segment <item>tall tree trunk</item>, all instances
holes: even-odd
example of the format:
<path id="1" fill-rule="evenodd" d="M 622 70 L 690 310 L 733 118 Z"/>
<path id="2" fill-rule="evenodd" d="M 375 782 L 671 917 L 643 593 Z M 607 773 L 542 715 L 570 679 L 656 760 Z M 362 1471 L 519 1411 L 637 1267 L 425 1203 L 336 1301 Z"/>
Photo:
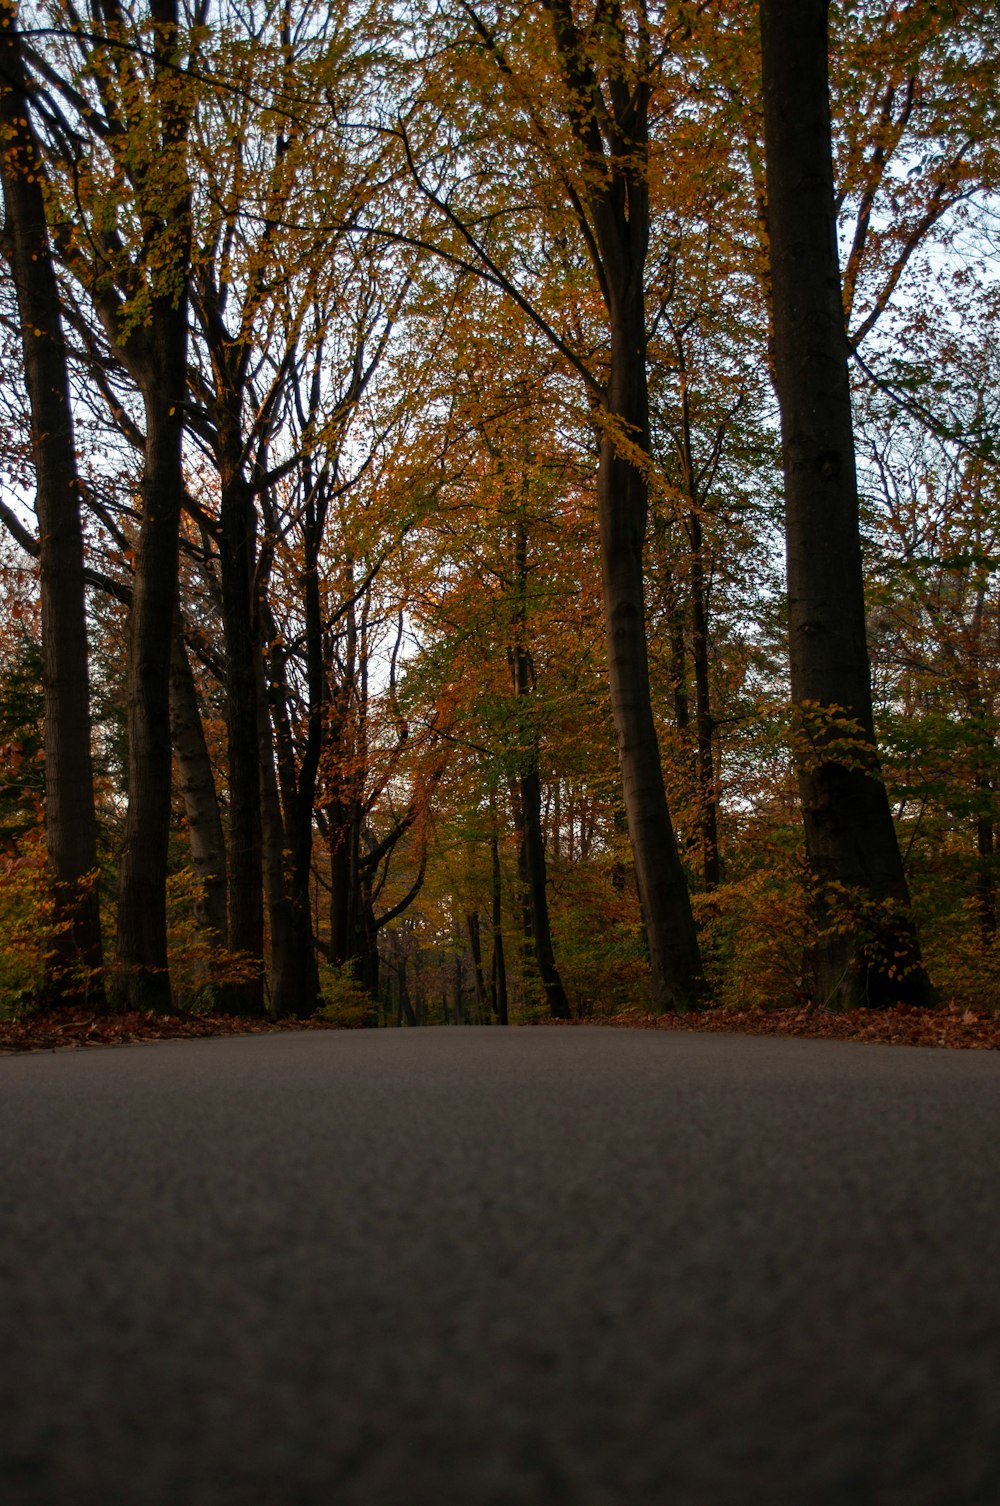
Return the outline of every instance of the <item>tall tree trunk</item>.
<path id="1" fill-rule="evenodd" d="M 169 710 L 171 647 L 177 592 L 178 533 L 183 482 L 181 454 L 186 324 L 175 309 L 159 309 L 151 336 L 154 368 L 160 380 L 149 381 L 143 394 L 146 414 L 146 440 L 140 532 L 136 554 L 132 604 L 129 619 L 126 688 L 129 739 L 128 803 L 119 876 L 116 999 L 122 1009 L 170 1011 L 172 1001 L 167 962 L 166 885 L 171 814 L 171 744 Z"/>
<path id="2" fill-rule="evenodd" d="M 990 944 L 995 937 L 997 929 L 996 887 L 994 875 L 995 855 L 995 825 L 991 814 L 981 813 L 977 819 L 977 845 L 976 900 L 981 939 L 984 945 Z M 993 792 L 991 782 L 987 778 L 978 782 L 980 799 L 992 801 Z"/>
<path id="3" fill-rule="evenodd" d="M 178 616 L 172 647 L 170 695 L 171 730 L 178 771 L 178 787 L 184 803 L 192 865 L 202 885 L 202 896 L 196 907 L 196 919 L 211 941 L 223 947 L 227 945 L 226 874 L 225 842 L 213 770 L 205 738 L 196 689 Z"/>
<path id="4" fill-rule="evenodd" d="M 995 765 L 995 739 L 988 725 L 981 698 L 978 694 L 973 703 L 976 715 L 981 727 L 980 765 L 974 778 L 978 804 L 976 823 L 977 841 L 977 860 L 975 887 L 977 912 L 981 940 L 984 946 L 989 946 L 994 940 L 997 930 L 997 906 L 995 872 L 996 844 L 995 819 L 995 796 L 992 770 Z"/>
<path id="5" fill-rule="evenodd" d="M 36 481 L 43 662 L 46 845 L 58 930 L 45 991 L 53 1003 L 68 1003 L 85 993 L 94 1007 L 104 1006 L 102 942 L 97 884 L 97 833 L 92 762 L 81 501 L 68 390 L 67 358 L 43 195 L 44 170 L 29 114 L 29 91 L 14 6 L 0 6 L 0 171 L 4 208 L 3 251 L 10 262 L 17 296 L 25 379 L 30 403 L 32 455 Z"/>
<path id="6" fill-rule="evenodd" d="M 270 928 L 270 968 L 273 981 L 290 965 L 286 960 L 292 944 L 290 912 L 286 889 L 284 862 L 285 837 L 277 773 L 275 768 L 274 745 L 267 696 L 264 660 L 260 657 L 257 664 L 257 713 L 260 772 L 263 867 Z"/>
<path id="7" fill-rule="evenodd" d="M 348 808 L 339 800 L 327 806 L 330 889 L 331 961 L 338 967 L 348 963 L 355 954 L 356 938 L 356 865 L 353 854 L 353 826 Z"/>
<path id="8" fill-rule="evenodd" d="M 692 599 L 692 648 L 696 701 L 697 769 L 704 886 L 708 889 L 716 888 L 721 880 L 718 827 L 718 809 L 714 749 L 715 723 L 711 708 L 709 665 L 709 633 L 708 586 L 705 575 L 703 535 L 700 517 L 694 512 L 691 517 L 692 564 L 691 577 Z"/>
<path id="9" fill-rule="evenodd" d="M 363 875 L 360 886 L 360 917 L 359 938 L 360 964 L 355 968 L 358 980 L 374 999 L 378 996 L 380 973 L 380 959 L 378 937 L 384 918 L 376 919 L 373 900 L 373 888 L 371 878 Z"/>
<path id="10" fill-rule="evenodd" d="M 650 692 L 644 590 L 643 553 L 648 514 L 647 460 L 650 452 L 644 281 L 649 238 L 648 125 L 654 43 L 643 10 L 635 14 L 636 35 L 629 38 L 619 9 L 609 11 L 605 25 L 614 32 L 606 87 L 602 92 L 597 70 L 606 64 L 588 51 L 591 42 L 577 29 L 572 0 L 546 0 L 569 101 L 569 116 L 586 174 L 586 239 L 594 259 L 609 319 L 610 346 L 597 484 L 603 595 L 609 681 L 628 827 L 649 948 L 653 1004 L 660 1009 L 686 1010 L 696 1006 L 704 989 L 697 934 L 666 795 Z M 635 78 L 621 76 L 618 49 L 624 60 L 634 48 Z M 595 99 L 609 112 L 603 131 Z"/>
<path id="11" fill-rule="evenodd" d="M 486 991 L 483 968 L 479 913 L 474 910 L 467 913 L 466 921 L 473 967 L 473 977 L 477 1010 L 482 1018 L 484 1014 Z"/>
<path id="12" fill-rule="evenodd" d="M 191 105 L 177 74 L 179 0 L 149 0 L 151 76 L 148 107 L 158 119 L 158 154 L 132 181 L 138 209 L 148 223 L 136 271 L 147 289 L 146 319 L 138 323 L 129 317 L 130 309 L 95 278 L 94 297 L 118 356 L 139 384 L 145 412 L 145 441 L 140 520 L 128 632 L 126 690 L 129 741 L 128 801 L 119 874 L 115 999 L 120 1008 L 168 1011 L 172 1003 L 167 957 L 166 885 L 171 817 L 171 745 L 169 715 L 171 648 L 177 596 L 178 533 L 183 492 L 183 447 L 191 235 L 191 193 L 185 156 Z"/>
<path id="13" fill-rule="evenodd" d="M 570 1009 L 555 959 L 547 900 L 547 866 L 545 856 L 541 814 L 541 787 L 537 768 L 529 768 L 520 778 L 519 784 L 522 821 L 521 875 L 526 891 L 531 919 L 531 935 L 535 964 L 542 982 L 550 1015 L 554 1018 L 569 1018 Z"/>
<path id="14" fill-rule="evenodd" d="M 230 436 L 224 432 L 219 445 L 230 464 L 223 463 L 220 511 L 220 574 L 223 630 L 226 660 L 226 696 L 225 707 L 229 784 L 229 933 L 231 950 L 262 960 L 264 940 L 263 915 L 263 865 L 260 762 L 257 707 L 259 650 L 254 620 L 253 587 L 255 514 L 253 494 L 229 451 L 242 448 L 238 425 Z M 226 988 L 226 1007 L 235 1014 L 259 1015 L 264 1012 L 263 969 Z"/>
<path id="15" fill-rule="evenodd" d="M 397 965 L 398 995 L 398 1003 L 397 1024 L 401 1025 L 405 1018 L 405 1025 L 412 1027 L 417 1026 L 418 1020 L 411 1003 L 409 992 L 407 976 L 407 962 L 404 955 Z"/>
<path id="16" fill-rule="evenodd" d="M 358 625 L 354 604 L 346 610 L 343 626 L 345 641 L 339 683 L 329 689 L 325 732 L 330 791 L 326 803 L 330 882 L 331 961 L 340 966 L 351 963 L 360 982 L 370 972 L 372 944 L 377 960 L 377 943 L 365 939 L 374 922 L 368 919 L 362 889 L 361 854 L 362 803 L 359 794 L 359 781 L 364 779 L 364 758 L 359 756 L 359 743 L 364 746 L 364 700 L 359 684 Z M 353 568 L 349 567 L 343 588 L 349 595 L 353 580 Z"/>
<path id="17" fill-rule="evenodd" d="M 685 611 L 681 593 L 672 569 L 668 566 L 665 570 L 663 580 L 667 604 L 667 626 L 671 687 L 674 719 L 685 753 L 688 747 L 690 726 L 690 707 L 686 666 Z M 663 541 L 660 546 L 661 550 L 666 547 L 665 535 L 667 531 L 662 527 Z M 657 519 L 657 531 L 661 533 L 661 525 Z"/>
<path id="18" fill-rule="evenodd" d="M 290 934 L 282 971 L 274 973 L 273 1008 L 278 1017 L 309 1017 L 320 1004 L 320 992 L 309 900 L 312 859 L 314 798 L 323 737 L 324 677 L 321 608 L 318 573 L 319 545 L 323 530 L 324 510 L 311 494 L 303 521 L 305 637 L 308 704 L 306 740 L 299 763 L 298 774 L 285 814 L 286 841 L 289 851 L 288 897 Z"/>
<path id="19" fill-rule="evenodd" d="M 462 1026 L 466 1024 L 463 996 L 463 971 L 461 955 L 456 945 L 453 961 L 454 1008 L 456 1024 Z"/>
<path id="20" fill-rule="evenodd" d="M 530 920 L 530 938 L 536 966 L 541 979 L 551 1018 L 569 1018 L 570 1010 L 554 955 L 547 896 L 548 880 L 543 831 L 538 739 L 525 707 L 532 693 L 530 658 L 524 640 L 527 624 L 528 542 L 526 521 L 522 513 L 516 522 L 514 573 L 516 597 L 514 615 L 515 640 L 510 653 L 515 696 L 522 708 L 521 725 L 525 745 L 520 753 L 521 765 L 515 809 L 519 816 L 521 841 L 520 866 Z"/>
<path id="21" fill-rule="evenodd" d="M 492 985 L 493 1006 L 499 1024 L 505 1026 L 509 1023 L 506 967 L 502 926 L 502 886 L 498 836 L 494 825 L 491 840 L 492 897 L 491 919 L 492 939 Z"/>
<path id="22" fill-rule="evenodd" d="M 793 701 L 800 721 L 799 787 L 820 935 L 815 951 L 815 997 L 828 1007 L 887 1006 L 899 1000 L 924 1004 L 932 998 L 909 908 L 909 895 L 875 743 L 866 632 L 848 360 L 837 249 L 828 77 L 828 0 L 761 0 L 766 169 L 773 305 L 775 382 L 781 413 L 785 487 L 790 659 Z"/>
<path id="23" fill-rule="evenodd" d="M 614 432 L 602 437 L 597 483 L 607 650 L 612 709 L 618 745 L 625 810 L 650 955 L 652 998 L 656 1008 L 683 1011 L 696 1006 L 702 993 L 701 961 L 690 900 L 667 801 L 650 693 L 644 596 L 643 547 L 649 506 L 645 471 L 631 453 L 624 453 Z M 608 408 L 635 446 L 648 454 L 648 414 L 642 274 L 643 255 L 636 253 L 623 287 L 615 290 Z"/>

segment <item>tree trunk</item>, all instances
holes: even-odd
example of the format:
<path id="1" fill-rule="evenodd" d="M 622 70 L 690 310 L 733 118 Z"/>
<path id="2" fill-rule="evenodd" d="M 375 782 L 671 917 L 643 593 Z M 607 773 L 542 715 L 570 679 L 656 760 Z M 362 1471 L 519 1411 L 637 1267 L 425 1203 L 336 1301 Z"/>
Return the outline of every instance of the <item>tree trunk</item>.
<path id="1" fill-rule="evenodd" d="M 172 736 L 178 771 L 178 788 L 184 802 L 192 866 L 202 885 L 202 896 L 196 907 L 196 919 L 210 940 L 224 948 L 227 944 L 226 880 L 226 857 L 225 842 L 213 770 L 205 739 L 195 684 L 178 620 L 175 627 L 171 663 L 170 710 Z"/>
<path id="2" fill-rule="evenodd" d="M 547 871 L 542 830 L 540 782 L 537 769 L 532 768 L 523 774 L 519 782 L 523 830 L 521 857 L 522 880 L 525 886 L 531 918 L 531 934 L 535 964 L 542 982 L 550 1015 L 554 1018 L 569 1018 L 570 1010 L 554 955 L 547 899 Z"/>
<path id="3" fill-rule="evenodd" d="M 477 1011 L 483 1017 L 486 992 L 483 968 L 479 913 L 471 910 L 466 917 L 466 921 L 473 967 L 473 976 Z"/>
<path id="4" fill-rule="evenodd" d="M 93 1008 L 104 1004 L 102 943 L 97 882 L 97 833 L 92 762 L 81 501 L 68 390 L 67 359 L 43 196 L 44 170 L 29 115 L 28 86 L 14 7 L 2 6 L 0 10 L 0 170 L 5 216 L 3 250 L 9 259 L 16 288 L 26 384 L 31 408 L 31 445 L 36 480 L 43 663 L 46 845 L 58 931 L 45 985 L 52 1003 L 68 1003 L 85 994 Z"/>
<path id="5" fill-rule="evenodd" d="M 274 976 L 273 1007 L 278 1017 L 307 1017 L 314 1013 L 321 1000 L 309 900 L 309 886 L 312 866 L 313 816 L 316 783 L 323 738 L 324 678 L 321 609 L 318 574 L 319 545 L 323 527 L 323 508 L 310 496 L 303 523 L 305 636 L 308 695 L 307 730 L 296 781 L 285 815 L 286 842 L 289 850 L 288 898 L 290 933 L 284 968 Z"/>
<path id="6" fill-rule="evenodd" d="M 996 936 L 997 926 L 996 886 L 994 872 L 996 851 L 993 784 L 989 769 L 983 768 L 976 775 L 976 790 L 980 805 L 976 823 L 977 833 L 976 905 L 981 939 L 984 946 L 989 946 Z M 993 753 L 993 738 L 987 733 L 985 739 L 989 752 Z"/>
<path id="7" fill-rule="evenodd" d="M 699 517 L 694 512 L 691 517 L 692 564 L 692 648 L 696 701 L 697 771 L 703 871 L 706 890 L 716 888 L 721 880 L 718 828 L 718 809 L 714 749 L 715 722 L 712 712 L 709 675 L 708 588 L 705 578 L 702 529 Z"/>
<path id="8" fill-rule="evenodd" d="M 352 960 L 356 950 L 356 863 L 353 856 L 353 827 L 348 810 L 341 801 L 334 801 L 327 807 L 330 887 L 331 961 L 339 967 Z"/>
<path id="9" fill-rule="evenodd" d="M 355 974 L 360 983 L 373 998 L 377 997 L 380 977 L 380 962 L 378 934 L 383 921 L 375 916 L 371 878 L 363 875 L 359 888 L 359 909 L 360 913 L 358 950 L 359 956 L 355 965 Z"/>
<path id="10" fill-rule="evenodd" d="M 607 651 L 611 700 L 621 768 L 625 810 L 649 949 L 653 1007 L 683 1011 L 696 1007 L 702 992 L 701 962 L 687 883 L 680 860 L 666 796 L 650 693 L 644 598 L 643 547 L 648 511 L 647 483 L 642 467 L 631 454 L 623 453 L 612 432 L 602 437 L 597 484 Z M 648 454 L 648 402 L 640 258 L 633 277 L 615 300 L 608 402 L 609 413 L 624 426 L 632 443 Z"/>
<path id="11" fill-rule="evenodd" d="M 899 1001 L 924 1004 L 932 998 L 909 908 L 909 895 L 875 745 L 866 631 L 848 360 L 837 251 L 827 59 L 828 0 L 761 0 L 766 167 L 773 304 L 775 385 L 780 406 L 785 483 L 790 662 L 793 701 L 800 724 L 799 778 L 806 844 L 820 934 L 815 951 L 815 997 L 825 1007 L 887 1006 Z"/>
<path id="12" fill-rule="evenodd" d="M 397 965 L 398 993 L 398 1005 L 397 1024 L 402 1024 L 405 1018 L 405 1024 L 410 1027 L 416 1027 L 419 1021 L 413 1009 L 409 994 L 406 957 L 403 957 Z"/>
<path id="13" fill-rule="evenodd" d="M 687 752 L 690 724 L 690 710 L 686 666 L 685 622 L 684 604 L 672 569 L 668 565 L 664 571 L 663 581 L 667 605 L 667 627 L 669 646 L 669 660 L 674 722 L 680 735 L 682 746 Z M 661 551 L 667 548 L 666 529 L 657 521 L 658 533 L 662 535 Z"/>
<path id="14" fill-rule="evenodd" d="M 463 995 L 463 972 L 461 956 L 456 952 L 453 959 L 454 999 L 454 1008 L 456 1024 L 462 1026 L 466 1024 Z"/>
<path id="15" fill-rule="evenodd" d="M 531 663 L 524 639 L 527 627 L 528 542 L 526 521 L 522 513 L 516 523 L 514 573 L 516 596 L 514 615 L 515 640 L 510 653 L 515 696 L 523 712 L 519 720 L 525 745 L 520 752 L 521 765 L 515 809 L 521 836 L 520 867 L 530 924 L 525 930 L 531 946 L 551 1017 L 568 1019 L 570 1011 L 555 959 L 547 900 L 547 869 L 543 833 L 538 738 L 525 707 L 532 693 Z"/>
<path id="16" fill-rule="evenodd" d="M 177 76 L 178 0 L 150 0 L 152 77 L 149 83 L 149 108 L 159 119 L 159 154 L 135 189 L 138 207 L 148 224 L 136 268 L 149 293 L 145 320 L 130 320 L 128 306 L 104 295 L 98 282 L 94 295 L 119 357 L 138 383 L 142 395 L 146 424 L 140 522 L 128 632 L 126 692 L 129 739 L 128 802 L 119 877 L 115 998 L 120 1008 L 168 1011 L 172 1005 L 167 959 L 166 885 L 171 818 L 171 745 L 169 715 L 171 648 L 177 596 L 178 535 L 184 483 L 183 450 L 191 231 L 191 194 L 185 161 L 190 105 Z"/>
<path id="17" fill-rule="evenodd" d="M 502 927 L 502 881 L 498 836 L 494 827 L 491 838 L 492 897 L 491 917 L 492 945 L 491 984 L 493 1009 L 499 1024 L 505 1026 L 509 1023 L 506 968 Z"/>
<path id="18" fill-rule="evenodd" d="M 114 994 L 121 1009 L 170 1011 L 172 1003 L 167 961 L 166 884 L 171 816 L 171 743 L 169 713 L 171 650 L 177 593 L 178 534 L 183 483 L 181 454 L 186 322 L 176 309 L 159 309 L 152 335 L 156 381 L 149 380 L 143 393 L 146 415 L 145 463 L 142 484 L 142 516 L 135 562 L 133 597 L 129 618 L 126 693 L 129 737 L 128 800 L 118 892 L 117 969 Z"/>
<path id="19" fill-rule="evenodd" d="M 229 936 L 231 949 L 263 961 L 263 867 L 260 766 L 257 707 L 259 649 L 255 633 L 252 594 L 255 512 L 252 492 L 237 468 L 224 467 L 220 509 L 220 574 L 223 630 L 226 659 L 226 720 L 229 787 Z M 227 986 L 227 1009 L 236 1014 L 257 1015 L 264 1014 L 263 969 L 243 981 Z M 237 448 L 241 448 L 238 428 L 234 431 Z"/>
<path id="20" fill-rule="evenodd" d="M 683 1011 L 697 1006 L 703 990 L 701 963 L 692 909 L 666 797 L 650 692 L 644 593 L 643 552 L 648 513 L 646 465 L 650 449 L 644 278 L 649 239 L 649 154 L 650 54 L 655 48 L 644 10 L 635 13 L 635 35 L 629 38 L 620 11 L 613 9 L 606 18 L 612 63 L 587 51 L 591 41 L 578 31 L 571 0 L 546 0 L 569 100 L 569 115 L 586 174 L 587 241 L 595 261 L 610 324 L 609 368 L 603 395 L 604 418 L 597 481 L 603 595 L 609 683 L 629 833 L 648 939 L 653 1007 Z M 598 96 L 609 113 L 604 131 L 594 101 Z M 607 67 L 608 77 L 602 91 L 596 70 Z"/>
<path id="21" fill-rule="evenodd" d="M 290 911 L 287 897 L 284 866 L 284 848 L 285 838 L 265 680 L 265 668 L 262 656 L 258 661 L 256 671 L 258 679 L 257 712 L 260 771 L 262 844 L 263 864 L 270 931 L 270 968 L 272 981 L 281 975 L 289 965 L 287 959 L 292 945 Z"/>

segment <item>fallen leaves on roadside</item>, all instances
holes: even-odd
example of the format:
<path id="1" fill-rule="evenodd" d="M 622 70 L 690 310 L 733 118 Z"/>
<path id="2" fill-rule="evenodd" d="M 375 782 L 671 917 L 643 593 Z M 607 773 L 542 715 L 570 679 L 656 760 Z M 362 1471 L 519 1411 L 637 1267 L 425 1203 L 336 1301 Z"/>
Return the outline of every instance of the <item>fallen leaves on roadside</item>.
<path id="1" fill-rule="evenodd" d="M 688 1015 L 658 1015 L 636 1011 L 609 1016 L 564 1021 L 535 1020 L 530 1025 L 590 1025 L 637 1029 L 708 1031 L 833 1039 L 882 1044 L 992 1050 L 1000 1049 L 1000 1016 L 954 1005 L 931 1011 L 902 1006 L 882 1011 L 857 1010 L 835 1014 L 806 1009 L 708 1009 Z M 92 1011 L 81 1010 L 34 1015 L 11 1021 L 0 1021 L 0 1054 L 183 1039 L 262 1034 L 304 1029 L 321 1030 L 343 1028 L 321 1019 L 275 1021 L 224 1016 L 172 1016 L 136 1012 L 95 1015 Z"/>
<path id="2" fill-rule="evenodd" d="M 857 1010 L 833 1013 L 812 1009 L 709 1009 L 685 1015 L 632 1012 L 586 1020 L 586 1024 L 643 1029 L 705 1031 L 832 1039 L 881 1044 L 992 1050 L 1000 1049 L 1000 1016 L 954 1005 L 932 1010 L 901 1005 L 887 1010 Z M 585 1022 L 541 1020 L 539 1024 L 572 1024 Z"/>
<path id="3" fill-rule="evenodd" d="M 95 1015 L 92 1011 L 78 1010 L 29 1015 L 16 1020 L 0 1021 L 0 1054 L 22 1051 L 121 1045 L 139 1042 L 270 1033 L 292 1030 L 335 1028 L 324 1020 L 286 1020 L 246 1019 L 228 1016 L 162 1015 L 150 1012 L 130 1012 Z"/>

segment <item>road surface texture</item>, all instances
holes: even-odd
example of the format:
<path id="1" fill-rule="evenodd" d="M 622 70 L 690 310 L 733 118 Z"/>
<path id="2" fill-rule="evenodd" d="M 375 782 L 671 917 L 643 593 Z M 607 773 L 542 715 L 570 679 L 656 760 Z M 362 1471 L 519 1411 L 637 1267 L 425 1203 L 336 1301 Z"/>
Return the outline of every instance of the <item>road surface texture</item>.
<path id="1" fill-rule="evenodd" d="M 998 1506 L 1000 1495 L 1000 1055 L 759 1038 L 577 1028 L 544 1030 L 454 1029 L 277 1035 L 31 1056 L 1 1060 L 0 1497 L 7 1506 L 658 1506 Z"/>

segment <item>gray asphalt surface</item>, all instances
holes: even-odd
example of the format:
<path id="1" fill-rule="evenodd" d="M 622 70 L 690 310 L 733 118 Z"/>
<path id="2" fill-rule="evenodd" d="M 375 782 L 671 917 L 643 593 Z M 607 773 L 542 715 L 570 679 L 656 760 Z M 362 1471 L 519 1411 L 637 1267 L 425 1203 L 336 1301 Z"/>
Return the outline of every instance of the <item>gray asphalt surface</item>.
<path id="1" fill-rule="evenodd" d="M 8 1506 L 737 1506 L 891 1506 L 1000 1504 L 1000 1055 L 785 1040 L 577 1028 L 316 1033 L 179 1043 L 0 1059 L 0 1499 Z"/>

